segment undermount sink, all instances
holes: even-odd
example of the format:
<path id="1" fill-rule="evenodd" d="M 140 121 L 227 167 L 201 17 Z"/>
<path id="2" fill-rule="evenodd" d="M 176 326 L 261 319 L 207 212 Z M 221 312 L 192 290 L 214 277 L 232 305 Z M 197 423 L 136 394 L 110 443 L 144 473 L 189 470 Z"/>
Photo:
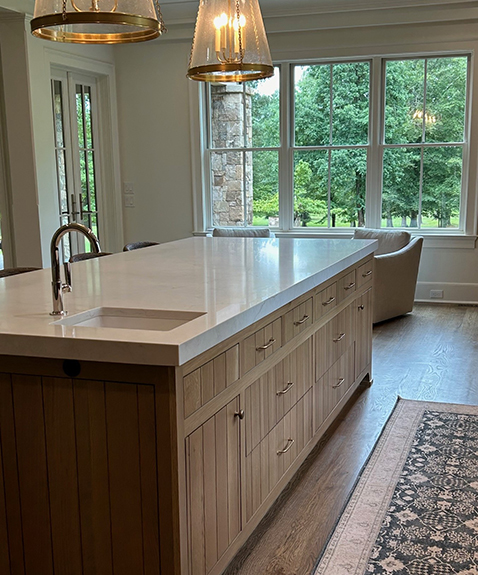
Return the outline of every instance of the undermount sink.
<path id="1" fill-rule="evenodd" d="M 170 311 L 171 310 L 152 310 L 120 308 L 99 307 L 64 318 L 53 323 L 57 325 L 96 328 L 105 328 L 162 331 L 170 331 L 203 315 L 204 312 Z"/>

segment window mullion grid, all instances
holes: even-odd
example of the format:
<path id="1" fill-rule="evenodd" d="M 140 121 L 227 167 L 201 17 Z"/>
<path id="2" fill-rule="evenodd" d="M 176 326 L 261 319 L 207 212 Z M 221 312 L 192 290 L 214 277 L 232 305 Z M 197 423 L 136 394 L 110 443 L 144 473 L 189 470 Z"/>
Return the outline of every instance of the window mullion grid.
<path id="1" fill-rule="evenodd" d="M 366 210 L 365 218 L 367 227 L 376 228 L 381 228 L 382 196 L 382 186 L 383 154 L 385 106 L 385 77 L 386 63 L 381 57 L 374 57 L 371 63 L 371 91 L 369 121 L 369 141 L 367 161 L 366 204 Z"/>
<path id="2" fill-rule="evenodd" d="M 295 115 L 294 80 L 293 65 L 289 64 L 283 64 L 280 70 L 280 139 L 279 160 L 279 225 L 282 231 L 288 231 L 293 229 L 294 199 L 294 147 L 295 140 L 294 136 L 295 132 L 294 119 Z"/>
<path id="3" fill-rule="evenodd" d="M 243 227 L 247 227 L 248 223 L 247 198 L 247 178 L 246 159 L 248 146 L 247 121 L 246 100 L 245 93 L 246 85 L 244 82 L 242 85 L 242 97 L 243 129 L 243 133 L 242 138 L 243 142 L 242 161 L 242 178 L 243 184 L 242 188 L 243 198 Z"/>
<path id="4" fill-rule="evenodd" d="M 422 215 L 422 204 L 423 184 L 424 162 L 424 146 L 426 138 L 426 125 L 427 89 L 427 81 L 428 59 L 425 59 L 424 64 L 424 80 L 423 103 L 422 133 L 422 138 L 420 152 L 420 171 L 419 190 L 417 222 L 417 228 L 420 229 L 421 227 Z"/>
<path id="5" fill-rule="evenodd" d="M 473 88 L 471 79 L 472 75 L 472 57 L 469 56 L 467 66 L 467 83 L 465 109 L 465 120 L 463 136 L 464 144 L 462 148 L 462 179 L 461 186 L 459 227 L 467 234 L 476 234 L 476 209 L 468 209 L 467 202 L 467 192 L 469 184 L 470 172 L 470 142 L 469 138 L 471 118 L 470 110 L 473 92 Z M 468 169 L 463 169 L 466 165 Z M 475 198 L 475 206 L 477 201 Z"/>
<path id="6" fill-rule="evenodd" d="M 328 197 L 328 228 L 331 229 L 331 173 L 332 151 L 331 147 L 333 143 L 333 66 L 334 65 L 330 64 L 330 85 L 329 116 L 330 120 L 329 129 L 329 138 L 328 161 L 328 189 L 327 193 Z"/>

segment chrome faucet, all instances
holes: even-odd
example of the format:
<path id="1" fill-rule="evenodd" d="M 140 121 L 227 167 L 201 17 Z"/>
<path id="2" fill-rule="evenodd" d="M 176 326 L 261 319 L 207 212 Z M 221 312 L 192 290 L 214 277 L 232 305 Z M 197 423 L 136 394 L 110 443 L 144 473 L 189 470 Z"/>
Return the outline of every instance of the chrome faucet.
<path id="1" fill-rule="evenodd" d="M 61 226 L 55 233 L 52 238 L 50 247 L 51 251 L 52 287 L 53 297 L 53 311 L 49 314 L 55 316 L 59 315 L 62 316 L 67 314 L 63 305 L 63 292 L 72 292 L 71 279 L 71 271 L 70 262 L 64 262 L 65 278 L 65 284 L 61 279 L 59 249 L 60 242 L 64 235 L 71 232 L 77 232 L 83 235 L 89 240 L 93 253 L 99 253 L 101 248 L 98 240 L 92 230 L 82 224 L 76 223 L 72 223 Z"/>

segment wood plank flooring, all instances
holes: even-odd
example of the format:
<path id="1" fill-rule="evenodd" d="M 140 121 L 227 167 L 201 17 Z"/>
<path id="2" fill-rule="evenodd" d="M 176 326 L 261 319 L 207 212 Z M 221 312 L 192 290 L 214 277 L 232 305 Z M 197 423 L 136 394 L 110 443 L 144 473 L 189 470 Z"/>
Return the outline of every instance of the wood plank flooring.
<path id="1" fill-rule="evenodd" d="M 393 408 L 398 396 L 411 399 L 470 404 L 478 404 L 478 307 L 416 304 L 414 313 L 379 325 L 374 328 L 373 351 L 373 386 L 360 387 L 334 425 L 304 464 L 299 473 L 226 571 L 225 575 L 309 575 L 335 524 L 359 473 Z"/>

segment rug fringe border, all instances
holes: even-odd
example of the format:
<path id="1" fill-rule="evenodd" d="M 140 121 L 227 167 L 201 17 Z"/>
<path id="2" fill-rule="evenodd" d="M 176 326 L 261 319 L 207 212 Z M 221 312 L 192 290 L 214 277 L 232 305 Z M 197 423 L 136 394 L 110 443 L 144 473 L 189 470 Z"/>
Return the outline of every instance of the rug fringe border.
<path id="1" fill-rule="evenodd" d="M 322 550 L 318 558 L 315 563 L 310 575 L 314 575 L 334 533 L 345 510 L 346 509 L 359 482 L 367 465 L 372 457 L 381 439 L 388 424 L 396 410 L 400 401 L 410 401 L 398 395 L 397 396 L 396 401 L 381 430 L 369 454 L 363 464 L 346 499 L 334 524 L 326 540 Z"/>

